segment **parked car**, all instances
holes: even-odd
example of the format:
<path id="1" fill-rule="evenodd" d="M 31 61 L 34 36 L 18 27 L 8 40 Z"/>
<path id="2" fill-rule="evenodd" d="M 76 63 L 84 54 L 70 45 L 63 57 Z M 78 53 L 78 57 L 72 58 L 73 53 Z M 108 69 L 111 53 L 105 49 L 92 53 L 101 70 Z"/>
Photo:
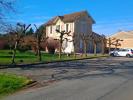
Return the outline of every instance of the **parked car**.
<path id="1" fill-rule="evenodd" d="M 120 50 L 115 50 L 110 52 L 109 55 L 115 57 L 116 56 L 120 56 L 125 57 L 123 56 L 128 57 L 133 57 L 133 49 L 118 49 Z"/>

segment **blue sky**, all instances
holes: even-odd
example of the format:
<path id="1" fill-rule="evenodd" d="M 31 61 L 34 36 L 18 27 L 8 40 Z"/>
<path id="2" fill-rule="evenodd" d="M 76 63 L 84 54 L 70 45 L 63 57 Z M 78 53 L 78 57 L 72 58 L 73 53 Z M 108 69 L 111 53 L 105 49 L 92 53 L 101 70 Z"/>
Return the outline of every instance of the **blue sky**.
<path id="1" fill-rule="evenodd" d="M 97 23 L 94 25 L 93 26 L 93 31 L 94 31 L 100 34 L 110 35 L 120 30 L 133 30 L 133 0 L 17 0 L 17 1 L 16 5 L 17 13 L 10 16 L 11 22 L 19 22 L 35 24 L 39 25 L 44 23 L 54 16 L 68 14 L 74 12 L 85 10 L 87 10 Z"/>

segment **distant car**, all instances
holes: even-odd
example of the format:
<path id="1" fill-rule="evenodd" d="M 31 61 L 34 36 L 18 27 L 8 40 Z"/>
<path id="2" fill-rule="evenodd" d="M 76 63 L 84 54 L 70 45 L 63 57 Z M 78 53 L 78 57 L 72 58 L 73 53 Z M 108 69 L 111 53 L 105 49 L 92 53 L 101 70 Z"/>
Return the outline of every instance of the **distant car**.
<path id="1" fill-rule="evenodd" d="M 115 56 L 128 57 L 133 57 L 133 49 L 118 49 L 120 50 L 115 50 L 110 52 L 109 55 L 115 57 Z"/>

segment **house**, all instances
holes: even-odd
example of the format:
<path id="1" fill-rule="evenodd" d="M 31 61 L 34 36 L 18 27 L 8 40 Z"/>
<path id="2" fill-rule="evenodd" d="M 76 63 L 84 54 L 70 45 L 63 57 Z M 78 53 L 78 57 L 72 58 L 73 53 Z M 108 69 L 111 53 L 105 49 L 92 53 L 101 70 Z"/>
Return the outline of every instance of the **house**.
<path id="1" fill-rule="evenodd" d="M 110 38 L 114 38 L 122 40 L 123 41 L 119 41 L 119 45 L 120 44 L 117 48 L 133 48 L 133 31 L 120 31 L 115 34 L 111 36 L 110 37 Z M 111 47 L 114 48 L 114 46 Z"/>
<path id="2" fill-rule="evenodd" d="M 79 52 L 83 52 L 83 41 L 81 37 L 82 34 L 86 35 L 86 36 L 95 33 L 92 30 L 92 25 L 96 23 L 95 22 L 94 20 L 87 11 L 82 11 L 80 12 L 73 13 L 71 14 L 67 14 L 63 16 L 57 16 L 48 21 L 45 25 L 46 27 L 46 37 L 47 37 L 55 39 L 59 39 L 60 34 L 56 32 L 56 30 L 68 32 L 70 32 L 70 33 L 69 37 L 68 35 L 64 35 L 64 38 L 67 38 L 67 40 L 64 40 L 62 48 L 62 51 L 66 53 L 70 53 L 74 52 L 74 48 L 77 53 Z M 93 49 L 92 41 L 91 40 L 87 46 L 87 51 L 89 52 L 93 52 L 94 47 Z M 74 44 L 73 40 L 74 40 L 76 44 L 75 43 L 75 47 Z M 76 35 L 75 36 L 75 37 L 72 36 Z M 96 35 L 99 36 L 101 35 Z"/>

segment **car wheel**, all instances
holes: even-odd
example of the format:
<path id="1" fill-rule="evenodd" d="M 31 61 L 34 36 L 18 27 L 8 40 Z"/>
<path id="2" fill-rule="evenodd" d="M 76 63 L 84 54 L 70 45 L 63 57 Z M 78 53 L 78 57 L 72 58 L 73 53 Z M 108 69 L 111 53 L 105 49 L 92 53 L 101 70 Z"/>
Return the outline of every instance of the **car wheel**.
<path id="1" fill-rule="evenodd" d="M 109 55 L 112 57 L 114 57 L 114 54 L 112 53 Z"/>
<path id="2" fill-rule="evenodd" d="M 131 57 L 128 53 L 126 56 L 126 57 L 130 58 Z"/>

